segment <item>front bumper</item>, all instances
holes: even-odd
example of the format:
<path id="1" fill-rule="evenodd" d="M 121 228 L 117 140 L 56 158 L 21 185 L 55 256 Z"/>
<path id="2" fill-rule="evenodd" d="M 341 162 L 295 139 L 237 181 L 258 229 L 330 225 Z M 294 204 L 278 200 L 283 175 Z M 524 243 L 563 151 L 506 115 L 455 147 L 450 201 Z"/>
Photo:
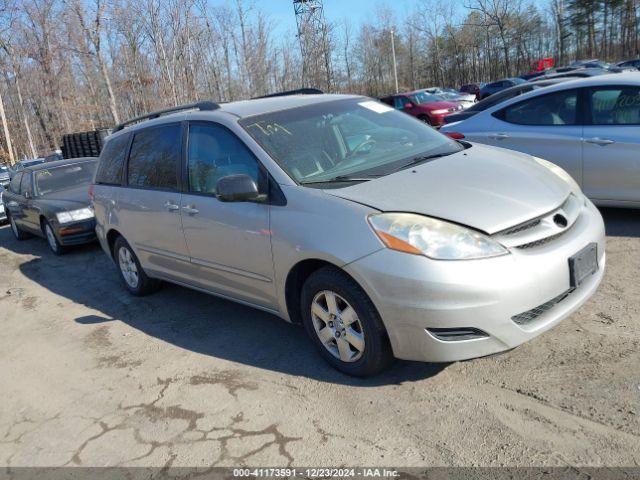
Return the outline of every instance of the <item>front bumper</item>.
<path id="1" fill-rule="evenodd" d="M 600 212 L 588 201 L 575 224 L 563 235 L 539 247 L 524 249 L 513 248 L 509 255 L 489 259 L 465 261 L 440 261 L 383 249 L 346 266 L 346 271 L 360 283 L 377 307 L 387 330 L 395 356 L 402 359 L 435 362 L 450 362 L 488 355 L 511 349 L 539 335 L 554 326 L 581 306 L 596 290 L 603 276 L 605 264 L 605 239 L 604 226 Z M 591 242 L 597 242 L 599 269 L 576 289 L 525 325 L 516 324 L 512 318 L 560 297 L 570 289 L 568 259 Z M 426 329 L 474 328 L 486 333 L 486 337 L 453 341 L 442 341 Z"/>
<path id="2" fill-rule="evenodd" d="M 96 240 L 96 236 L 95 229 L 96 223 L 94 219 L 84 221 L 71 223 L 57 226 L 56 231 L 57 238 L 61 245 L 66 246 L 80 245 L 92 242 Z"/>

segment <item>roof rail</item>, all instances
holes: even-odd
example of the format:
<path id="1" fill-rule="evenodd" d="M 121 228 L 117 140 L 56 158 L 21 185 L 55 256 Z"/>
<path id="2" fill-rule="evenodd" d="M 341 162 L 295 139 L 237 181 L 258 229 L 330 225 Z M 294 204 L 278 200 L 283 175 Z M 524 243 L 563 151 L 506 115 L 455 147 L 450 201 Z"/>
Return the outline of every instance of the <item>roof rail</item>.
<path id="1" fill-rule="evenodd" d="M 121 123 L 115 127 L 113 131 L 114 133 L 123 129 L 127 126 L 147 120 L 158 118 L 164 115 L 187 110 L 211 111 L 219 109 L 220 105 L 217 103 L 209 101 L 202 101 L 178 106 L 160 110 L 136 117 L 133 118 Z"/>
<path id="2" fill-rule="evenodd" d="M 305 95 L 320 94 L 324 94 L 324 91 L 314 88 L 299 88 L 301 89 L 296 89 L 288 91 L 274 93 L 262 96 L 254 97 L 251 99 L 258 99 L 276 97 L 294 95 Z"/>

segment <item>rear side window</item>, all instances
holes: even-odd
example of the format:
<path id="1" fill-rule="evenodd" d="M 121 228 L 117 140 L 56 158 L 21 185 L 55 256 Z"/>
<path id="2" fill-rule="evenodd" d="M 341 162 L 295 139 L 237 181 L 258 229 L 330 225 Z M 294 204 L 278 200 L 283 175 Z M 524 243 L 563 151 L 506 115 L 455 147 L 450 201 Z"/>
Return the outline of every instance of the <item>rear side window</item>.
<path id="1" fill-rule="evenodd" d="M 15 194 L 19 194 L 20 192 L 20 185 L 23 174 L 24 173 L 16 173 L 10 183 L 9 187 L 9 191 Z"/>
<path id="2" fill-rule="evenodd" d="M 96 184 L 117 185 L 121 185 L 123 175 L 124 163 L 130 138 L 130 135 L 121 135 L 108 141 L 104 147 L 100 155 L 100 159 L 95 178 Z"/>
<path id="3" fill-rule="evenodd" d="M 632 86 L 622 86 L 613 88 L 595 89 L 590 93 L 591 97 L 592 114 L 591 123 L 595 125 L 636 125 L 640 124 L 640 88 Z"/>
<path id="4" fill-rule="evenodd" d="M 171 124 L 139 131 L 134 136 L 128 164 L 128 185 L 134 187 L 165 190 L 178 190 L 178 173 L 181 145 L 181 135 L 182 129 L 180 124 Z"/>
<path id="5" fill-rule="evenodd" d="M 554 126 L 571 125 L 576 125 L 577 99 L 577 90 L 567 90 L 553 93 L 532 98 L 509 106 L 495 113 L 494 116 L 506 122 L 521 125 Z"/>

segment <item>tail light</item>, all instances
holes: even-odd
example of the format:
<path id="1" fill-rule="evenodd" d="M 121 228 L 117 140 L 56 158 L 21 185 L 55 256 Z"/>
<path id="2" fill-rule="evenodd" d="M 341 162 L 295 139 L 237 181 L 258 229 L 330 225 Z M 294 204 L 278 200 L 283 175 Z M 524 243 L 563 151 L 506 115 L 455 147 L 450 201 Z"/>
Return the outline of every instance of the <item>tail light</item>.
<path id="1" fill-rule="evenodd" d="M 88 195 L 91 202 L 93 202 L 94 198 L 94 185 L 95 184 L 91 183 L 88 188 Z"/>
<path id="2" fill-rule="evenodd" d="M 464 134 L 457 132 L 443 132 L 444 134 L 445 135 L 455 140 L 460 140 L 465 138 Z"/>

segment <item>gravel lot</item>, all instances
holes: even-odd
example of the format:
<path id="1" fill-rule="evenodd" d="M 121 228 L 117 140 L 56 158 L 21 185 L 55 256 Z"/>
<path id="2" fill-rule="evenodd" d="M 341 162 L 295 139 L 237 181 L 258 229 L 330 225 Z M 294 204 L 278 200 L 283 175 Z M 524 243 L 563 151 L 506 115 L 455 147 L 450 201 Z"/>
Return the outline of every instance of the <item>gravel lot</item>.
<path id="1" fill-rule="evenodd" d="M 184 466 L 235 465 L 285 466 L 392 465 L 398 466 L 451 465 L 520 465 L 640 466 L 640 211 L 604 210 L 608 234 L 606 278 L 596 295 L 577 313 L 536 340 L 502 355 L 448 365 L 397 362 L 386 374 L 370 380 L 357 380 L 341 375 L 324 364 L 306 338 L 303 329 L 256 310 L 168 284 L 155 295 L 141 299 L 130 297 L 121 286 L 114 268 L 97 245 L 77 249 L 58 259 L 49 253 L 43 240 L 15 241 L 6 225 L 0 231 L 0 466 L 107 465 Z"/>

